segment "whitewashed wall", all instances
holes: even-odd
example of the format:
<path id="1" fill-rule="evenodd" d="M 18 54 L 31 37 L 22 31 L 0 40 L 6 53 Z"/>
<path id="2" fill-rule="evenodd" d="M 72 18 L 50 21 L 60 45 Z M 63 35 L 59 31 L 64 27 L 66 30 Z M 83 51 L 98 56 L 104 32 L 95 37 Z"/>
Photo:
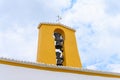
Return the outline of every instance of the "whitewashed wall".
<path id="1" fill-rule="evenodd" d="M 77 74 L 67 73 L 57 72 L 47 71 L 34 69 L 19 67 L 6 65 L 0 64 L 0 80 L 120 80 L 120 79 L 116 78 L 111 78 L 101 77 L 93 76 L 83 75 Z"/>

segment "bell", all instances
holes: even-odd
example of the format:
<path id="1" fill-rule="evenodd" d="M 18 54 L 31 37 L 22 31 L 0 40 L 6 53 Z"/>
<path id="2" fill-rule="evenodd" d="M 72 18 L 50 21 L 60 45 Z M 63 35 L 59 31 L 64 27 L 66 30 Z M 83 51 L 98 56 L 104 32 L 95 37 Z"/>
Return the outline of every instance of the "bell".
<path id="1" fill-rule="evenodd" d="M 63 40 L 63 39 L 60 33 L 54 33 L 55 39 L 55 41 L 59 41 L 62 42 Z"/>
<path id="2" fill-rule="evenodd" d="M 57 66 L 62 66 L 63 64 L 63 60 L 64 62 L 63 56 L 62 56 L 58 58 L 57 61 Z"/>
<path id="3" fill-rule="evenodd" d="M 61 52 L 60 54 L 60 52 L 56 52 L 56 59 L 60 59 Z"/>
<path id="4" fill-rule="evenodd" d="M 62 35 L 59 33 L 54 33 L 55 38 L 56 37 L 60 37 Z"/>
<path id="5" fill-rule="evenodd" d="M 57 41 L 56 42 L 56 46 L 55 44 L 56 49 L 58 49 L 62 48 L 63 44 L 61 42 Z"/>
<path id="6" fill-rule="evenodd" d="M 59 59 L 57 59 L 57 66 L 63 66 L 62 62 L 63 64 L 63 60 Z"/>
<path id="7" fill-rule="evenodd" d="M 57 49 L 61 49 L 63 47 L 59 45 L 55 45 L 56 50 Z"/>
<path id="8" fill-rule="evenodd" d="M 55 39 L 55 41 L 60 40 L 60 38 L 61 34 L 57 33 L 54 33 Z"/>
<path id="9" fill-rule="evenodd" d="M 63 56 L 60 57 L 60 58 L 62 61 L 63 63 L 64 60 Z"/>

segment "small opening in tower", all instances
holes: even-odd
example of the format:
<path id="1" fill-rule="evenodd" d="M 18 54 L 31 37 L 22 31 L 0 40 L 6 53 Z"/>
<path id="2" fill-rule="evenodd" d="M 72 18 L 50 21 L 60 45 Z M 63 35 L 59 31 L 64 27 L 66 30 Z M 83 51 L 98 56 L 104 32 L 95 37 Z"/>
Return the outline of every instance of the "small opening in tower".
<path id="1" fill-rule="evenodd" d="M 55 49 L 56 55 L 56 65 L 59 66 L 63 66 L 63 60 L 64 62 L 63 53 L 64 49 L 63 51 L 64 40 L 62 34 L 58 33 L 59 32 L 54 32 L 54 36 L 55 44 L 56 51 Z"/>

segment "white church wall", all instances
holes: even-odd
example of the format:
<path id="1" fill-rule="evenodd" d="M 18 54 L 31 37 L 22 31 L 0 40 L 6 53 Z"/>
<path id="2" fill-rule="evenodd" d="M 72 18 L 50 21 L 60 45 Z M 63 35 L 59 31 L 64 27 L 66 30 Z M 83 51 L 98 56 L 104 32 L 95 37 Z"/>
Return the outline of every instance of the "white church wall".
<path id="1" fill-rule="evenodd" d="M 0 64 L 0 80 L 120 80 L 120 78 L 112 78 L 104 77 L 96 76 L 92 76 L 77 74 L 70 73 L 56 72 L 41 70 L 34 69 L 21 67 L 13 66 L 8 65 Z"/>

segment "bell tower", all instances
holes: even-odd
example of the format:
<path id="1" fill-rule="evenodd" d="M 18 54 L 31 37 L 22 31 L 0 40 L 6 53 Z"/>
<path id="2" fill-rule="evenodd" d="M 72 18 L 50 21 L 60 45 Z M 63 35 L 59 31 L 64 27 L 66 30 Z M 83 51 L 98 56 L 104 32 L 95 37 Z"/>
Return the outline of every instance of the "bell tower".
<path id="1" fill-rule="evenodd" d="M 38 39 L 38 43 L 37 58 L 37 62 L 40 62 L 48 64 L 54 64 L 58 66 L 64 66 L 77 67 L 81 68 L 82 66 L 79 55 L 76 42 L 75 34 L 75 30 L 64 25 L 57 23 L 56 24 L 50 23 L 42 23 L 38 26 L 39 32 Z"/>

